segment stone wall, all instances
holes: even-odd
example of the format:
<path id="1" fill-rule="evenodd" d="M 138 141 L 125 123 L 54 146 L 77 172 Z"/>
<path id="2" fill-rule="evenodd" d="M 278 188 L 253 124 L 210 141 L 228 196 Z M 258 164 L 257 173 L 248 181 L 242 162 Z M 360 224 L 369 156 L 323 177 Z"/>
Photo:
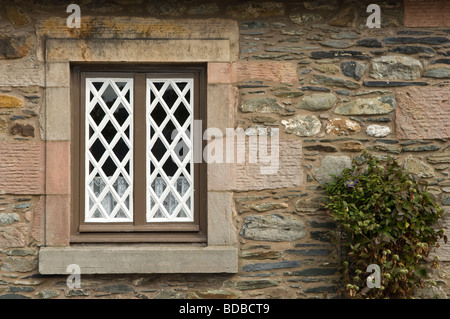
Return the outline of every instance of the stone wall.
<path id="1" fill-rule="evenodd" d="M 79 29 L 61 29 L 56 22 L 67 17 L 65 1 L 20 0 L 14 2 L 2 1 L 0 14 L 0 298 L 333 298 L 336 292 L 338 252 L 326 235 L 335 226 L 320 208 L 321 186 L 342 169 L 349 166 L 352 158 L 364 150 L 397 157 L 411 172 L 427 178 L 446 209 L 450 206 L 450 131 L 447 125 L 450 118 L 450 32 L 445 1 L 424 1 L 430 4 L 421 9 L 420 1 L 381 1 L 381 29 L 371 29 L 366 26 L 368 1 L 206 1 L 146 0 L 84 1 L 80 6 L 88 24 Z M 279 174 L 271 178 L 254 180 L 250 165 L 234 165 L 230 172 L 240 259 L 238 274 L 146 275 L 81 275 L 81 289 L 69 289 L 66 284 L 67 276 L 41 276 L 38 271 L 39 247 L 44 244 L 44 217 L 47 183 L 65 183 L 44 177 L 45 165 L 65 165 L 45 157 L 45 70 L 44 37 L 88 38 L 93 37 L 128 38 L 145 38 L 149 33 L 141 18 L 156 19 L 210 19 L 212 28 L 216 18 L 237 21 L 239 28 L 239 59 L 234 62 L 208 65 L 208 78 L 215 83 L 231 83 L 234 91 L 213 93 L 226 97 L 234 108 L 224 113 L 234 117 L 234 128 L 244 128 L 249 137 L 268 132 L 260 128 L 279 129 L 282 159 Z M 447 297 L 450 293 L 449 271 L 450 247 L 444 244 L 436 253 L 442 261 L 434 276 L 436 286 L 421 293 L 426 297 Z M 188 30 L 175 27 L 151 31 L 175 36 Z M 135 23 L 133 17 L 141 19 Z"/>

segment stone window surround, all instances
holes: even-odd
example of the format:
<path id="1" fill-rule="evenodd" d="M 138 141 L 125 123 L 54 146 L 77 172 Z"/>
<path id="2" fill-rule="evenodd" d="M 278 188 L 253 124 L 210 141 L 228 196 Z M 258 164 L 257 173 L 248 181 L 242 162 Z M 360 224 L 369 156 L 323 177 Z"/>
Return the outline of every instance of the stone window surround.
<path id="1" fill-rule="evenodd" d="M 70 243 L 70 218 L 71 214 L 70 195 L 70 143 L 71 139 L 70 106 L 70 63 L 89 62 L 101 63 L 105 62 L 116 63 L 124 61 L 134 63 L 206 62 L 208 66 L 207 102 L 208 106 L 207 127 L 217 127 L 221 129 L 233 127 L 236 93 L 230 82 L 230 75 L 223 71 L 238 57 L 238 46 L 233 39 L 216 39 L 176 39 L 172 40 L 142 39 L 46 39 L 45 46 L 45 101 L 43 130 L 42 134 L 45 141 L 46 162 L 45 183 L 45 239 L 39 253 L 39 270 L 41 274 L 67 274 L 67 266 L 71 264 L 79 265 L 83 274 L 132 273 L 236 273 L 238 266 L 238 255 L 236 231 L 233 225 L 233 205 L 230 176 L 230 166 L 226 164 L 208 165 L 208 246 L 157 244 L 90 244 L 76 245 Z"/>

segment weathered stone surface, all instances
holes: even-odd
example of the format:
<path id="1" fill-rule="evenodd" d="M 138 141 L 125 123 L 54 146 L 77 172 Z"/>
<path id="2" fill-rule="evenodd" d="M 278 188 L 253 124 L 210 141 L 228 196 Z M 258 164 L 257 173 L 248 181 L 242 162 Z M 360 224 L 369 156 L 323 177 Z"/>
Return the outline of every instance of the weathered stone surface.
<path id="1" fill-rule="evenodd" d="M 312 0 L 302 2 L 306 10 L 336 10 L 338 7 L 338 0 L 316 0 L 312 1 Z"/>
<path id="2" fill-rule="evenodd" d="M 314 69 L 319 71 L 323 73 L 334 74 L 338 74 L 340 70 L 339 67 L 333 64 L 328 64 L 328 63 L 326 64 L 319 64 L 315 66 L 314 65 Z"/>
<path id="3" fill-rule="evenodd" d="M 0 108 L 19 108 L 24 106 L 24 104 L 23 100 L 17 97 L 8 95 L 0 95 Z"/>
<path id="4" fill-rule="evenodd" d="M 321 59 L 342 58 L 348 58 L 367 59 L 371 59 L 370 55 L 364 53 L 359 51 L 344 50 L 340 51 L 336 51 L 332 50 L 333 51 L 314 51 L 310 53 L 310 57 L 313 59 Z"/>
<path id="5" fill-rule="evenodd" d="M 12 272 L 19 272 L 23 273 L 25 272 L 29 272 L 37 268 L 37 259 L 35 258 L 13 257 L 7 257 L 5 259 L 1 269 L 5 271 Z"/>
<path id="6" fill-rule="evenodd" d="M 419 78 L 422 67 L 420 61 L 409 57 L 399 56 L 383 56 L 373 60 L 370 75 L 372 78 L 379 79 L 407 80 L 413 80 Z"/>
<path id="7" fill-rule="evenodd" d="M 338 48 L 348 48 L 353 46 L 354 44 L 354 43 L 350 41 L 338 40 L 327 40 L 325 41 L 321 41 L 320 44 L 327 47 Z"/>
<path id="8" fill-rule="evenodd" d="M 360 36 L 356 33 L 351 31 L 340 31 L 340 32 L 330 35 L 330 38 L 335 39 L 358 39 L 359 37 Z"/>
<path id="9" fill-rule="evenodd" d="M 314 176 L 319 183 L 324 184 L 331 182 L 333 178 L 329 175 L 334 175 L 339 176 L 343 169 L 350 168 L 352 163 L 350 157 L 346 156 L 333 156 L 325 156 L 322 160 L 320 166 L 314 170 Z"/>
<path id="10" fill-rule="evenodd" d="M 381 48 L 382 46 L 382 44 L 378 39 L 374 38 L 369 38 L 367 39 L 362 39 L 357 41 L 357 45 L 360 46 L 374 48 Z"/>
<path id="11" fill-rule="evenodd" d="M 298 115 L 288 120 L 282 120 L 281 122 L 285 127 L 285 132 L 290 134 L 294 134 L 301 137 L 305 137 L 317 135 L 320 131 L 321 127 L 321 123 L 319 119 L 314 115 Z"/>
<path id="12" fill-rule="evenodd" d="M 290 20 L 296 24 L 301 25 L 318 22 L 322 20 L 322 16 L 318 14 L 314 13 L 294 13 L 289 16 Z"/>
<path id="13" fill-rule="evenodd" d="M 108 285 L 101 287 L 96 288 L 95 291 L 97 291 L 109 293 L 114 294 L 123 293 L 127 293 L 134 292 L 134 290 L 132 286 L 124 284 L 110 284 L 112 285 Z"/>
<path id="14" fill-rule="evenodd" d="M 337 101 L 336 95 L 329 93 L 318 93 L 312 95 L 303 97 L 300 102 L 296 106 L 297 108 L 302 109 L 313 111 L 321 111 L 330 109 L 334 106 Z"/>
<path id="15" fill-rule="evenodd" d="M 4 142 L 0 142 L 0 167 L 0 190 L 0 194 L 44 194 L 44 147 L 43 143 Z"/>
<path id="16" fill-rule="evenodd" d="M 312 196 L 314 197 L 305 198 L 301 198 L 297 200 L 294 201 L 294 206 L 297 212 L 304 213 L 312 213 L 316 212 L 322 208 L 321 204 L 323 200 L 323 196 Z"/>
<path id="17" fill-rule="evenodd" d="M 248 113 L 248 112 L 271 113 L 279 113 L 285 110 L 284 109 L 284 108 L 280 106 L 277 102 L 276 98 L 256 98 L 254 99 L 250 99 L 243 101 L 239 108 L 241 112 Z"/>
<path id="18" fill-rule="evenodd" d="M 237 281 L 233 281 L 225 282 L 224 286 L 230 288 L 232 288 L 240 290 L 246 290 L 261 289 L 271 287 L 275 287 L 279 285 L 274 281 L 269 280 L 265 279 L 260 279 L 258 280 L 251 280 Z"/>
<path id="19" fill-rule="evenodd" d="M 391 112 L 395 109 L 396 105 L 394 97 L 392 95 L 388 95 L 383 97 L 373 98 L 357 99 L 347 104 L 337 107 L 334 111 L 335 114 L 342 115 L 374 115 L 387 114 Z"/>
<path id="20" fill-rule="evenodd" d="M 430 178 L 435 176 L 434 170 L 431 166 L 416 158 L 411 155 L 408 155 L 405 159 L 403 164 L 405 169 L 409 171 L 411 173 L 423 178 Z"/>
<path id="21" fill-rule="evenodd" d="M 334 118 L 333 118 L 328 120 L 325 128 L 325 132 L 328 134 L 337 135 L 344 135 L 355 134 L 359 132 L 360 130 L 360 125 L 356 122 L 348 119 Z"/>
<path id="22" fill-rule="evenodd" d="M 385 152 L 395 154 L 400 154 L 402 150 L 402 148 L 398 146 L 392 145 L 382 145 L 376 144 L 378 145 L 375 145 L 371 148 L 377 151 Z"/>
<path id="23" fill-rule="evenodd" d="M 445 152 L 441 153 L 437 153 L 427 156 L 427 161 L 432 164 L 437 164 L 450 163 L 450 152 Z"/>
<path id="24" fill-rule="evenodd" d="M 430 62 L 431 65 L 438 64 L 450 64 L 450 58 L 440 58 L 442 59 L 437 59 Z"/>
<path id="25" fill-rule="evenodd" d="M 10 248 L 21 247 L 25 246 L 25 236 L 15 228 L 13 227 L 0 227 L 0 248 Z"/>
<path id="26" fill-rule="evenodd" d="M 285 7 L 283 3 L 266 1 L 262 2 L 247 1 L 228 6 L 226 12 L 227 14 L 237 18 L 259 18 L 277 16 L 284 15 Z"/>
<path id="27" fill-rule="evenodd" d="M 8 19 L 15 28 L 20 28 L 26 26 L 30 23 L 30 19 L 28 15 L 20 8 L 16 6 L 12 6 L 8 5 L 5 9 L 6 18 Z"/>
<path id="28" fill-rule="evenodd" d="M 316 144 L 318 145 L 308 145 L 303 148 L 309 151 L 313 151 L 328 152 L 337 152 L 337 150 L 334 146 L 328 145 Z"/>
<path id="29" fill-rule="evenodd" d="M 434 45 L 444 44 L 449 42 L 450 41 L 448 38 L 444 37 L 386 37 L 381 41 L 388 44 L 407 44 L 416 43 Z"/>
<path id="30" fill-rule="evenodd" d="M 25 125 L 23 124 L 16 123 L 11 127 L 10 132 L 13 135 L 17 135 L 19 134 L 24 137 L 35 137 L 34 128 L 32 125 L 28 124 Z"/>
<path id="31" fill-rule="evenodd" d="M 369 125 L 366 130 L 366 134 L 373 137 L 384 137 L 388 136 L 391 132 L 391 130 L 389 127 L 385 126 L 378 125 L 372 124 L 374 125 Z"/>
<path id="32" fill-rule="evenodd" d="M 289 207 L 287 203 L 268 202 L 264 202 L 266 203 L 261 203 L 246 205 L 245 207 L 258 212 L 265 212 L 267 211 L 285 208 Z"/>
<path id="33" fill-rule="evenodd" d="M 360 84 L 344 79 L 318 74 L 314 74 L 313 77 L 313 81 L 312 79 L 311 84 L 318 84 L 330 86 L 347 88 L 351 89 L 355 89 L 360 87 Z"/>
<path id="34" fill-rule="evenodd" d="M 30 37 L 22 36 L 14 36 L 6 37 L 0 36 L 0 59 L 18 59 L 27 56 L 31 49 L 33 45 L 32 41 Z"/>
<path id="35" fill-rule="evenodd" d="M 354 78 L 356 80 L 360 80 L 364 74 L 366 70 L 367 66 L 367 63 L 350 61 L 348 62 L 342 62 L 340 66 L 341 66 L 342 73 L 347 76 Z"/>
<path id="36" fill-rule="evenodd" d="M 438 78 L 450 78 L 450 68 L 428 68 L 425 72 L 423 76 L 425 77 Z"/>
<path id="37" fill-rule="evenodd" d="M 241 234 L 244 238 L 259 241 L 281 242 L 284 241 L 293 241 L 302 239 L 306 233 L 306 226 L 302 220 L 292 215 L 271 214 L 273 215 L 252 215 L 245 217 L 243 225 L 241 230 Z"/>
<path id="38" fill-rule="evenodd" d="M 446 138 L 450 137 L 450 127 L 448 124 L 450 121 L 450 110 L 447 103 L 450 99 L 450 92 L 447 87 L 429 87 L 425 90 L 416 87 L 412 87 L 404 90 L 397 91 L 396 96 L 398 103 L 396 111 L 396 128 L 397 138 L 402 139 L 425 139 Z"/>
<path id="39" fill-rule="evenodd" d="M 334 16 L 333 17 L 329 22 L 330 25 L 340 27 L 355 27 L 356 21 L 358 14 L 358 9 L 352 6 L 348 6 L 348 7 L 338 12 L 338 14 Z"/>
<path id="40" fill-rule="evenodd" d="M 364 150 L 364 145 L 360 142 L 352 141 L 350 142 L 346 142 L 340 147 L 341 151 L 348 152 L 359 152 Z"/>
<path id="41" fill-rule="evenodd" d="M 10 225 L 11 224 L 15 222 L 20 221 L 20 218 L 18 214 L 14 213 L 0 213 L 0 226 Z"/>
<path id="42" fill-rule="evenodd" d="M 406 54 L 410 55 L 423 53 L 428 54 L 434 54 L 437 52 L 433 49 L 428 47 L 422 46 L 399 46 L 392 49 L 389 49 L 389 52 L 393 52 L 402 54 Z"/>
<path id="43" fill-rule="evenodd" d="M 328 276 L 333 275 L 337 273 L 337 269 L 333 268 L 309 268 L 303 270 L 291 272 L 290 275 L 297 276 Z"/>
<path id="44" fill-rule="evenodd" d="M 394 87 L 413 86 L 427 86 L 428 84 L 427 82 L 411 81 L 412 82 L 398 81 L 364 81 L 364 85 L 366 86 L 375 87 Z"/>
<path id="45" fill-rule="evenodd" d="M 43 289 L 36 293 L 35 296 L 40 299 L 49 299 L 57 297 L 61 294 L 60 293 L 52 290 L 47 289 Z"/>
<path id="46" fill-rule="evenodd" d="M 271 262 L 263 263 L 247 264 L 242 267 L 242 271 L 247 272 L 258 271 L 267 270 L 280 269 L 291 268 L 300 267 L 302 263 L 301 261 L 283 261 L 279 262 Z"/>
<path id="47" fill-rule="evenodd" d="M 425 145 L 421 146 L 406 146 L 402 147 L 402 151 L 405 152 L 418 152 L 435 151 L 440 150 L 440 146 L 438 145 Z"/>

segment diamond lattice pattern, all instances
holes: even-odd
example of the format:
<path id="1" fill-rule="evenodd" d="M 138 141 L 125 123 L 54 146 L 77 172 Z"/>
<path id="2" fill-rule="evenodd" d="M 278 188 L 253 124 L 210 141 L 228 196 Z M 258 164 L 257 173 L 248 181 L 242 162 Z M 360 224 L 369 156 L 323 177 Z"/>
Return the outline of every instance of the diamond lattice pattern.
<path id="1" fill-rule="evenodd" d="M 147 222 L 186 222 L 193 221 L 193 175 L 192 126 L 193 112 L 193 79 L 147 79 L 147 212 L 146 216 Z"/>
<path id="2" fill-rule="evenodd" d="M 86 125 L 85 140 L 87 148 L 86 157 L 86 185 L 85 222 L 133 222 L 132 196 L 133 186 L 132 174 L 133 164 L 133 90 L 133 78 L 87 78 L 86 83 Z"/>

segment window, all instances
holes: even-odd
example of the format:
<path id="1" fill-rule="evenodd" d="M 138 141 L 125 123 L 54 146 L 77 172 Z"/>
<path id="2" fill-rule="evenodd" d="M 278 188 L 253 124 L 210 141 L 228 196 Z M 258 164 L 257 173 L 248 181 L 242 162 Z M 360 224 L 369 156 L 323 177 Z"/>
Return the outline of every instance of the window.
<path id="1" fill-rule="evenodd" d="M 205 67 L 201 65 L 96 65 L 72 65 L 72 81 L 71 86 L 73 110 L 73 141 L 72 150 L 73 176 L 71 242 L 206 242 L 206 164 L 194 162 L 195 149 L 204 147 L 202 140 L 197 143 L 194 134 L 194 121 L 200 120 L 203 126 L 206 122 L 205 91 L 206 84 Z"/>

